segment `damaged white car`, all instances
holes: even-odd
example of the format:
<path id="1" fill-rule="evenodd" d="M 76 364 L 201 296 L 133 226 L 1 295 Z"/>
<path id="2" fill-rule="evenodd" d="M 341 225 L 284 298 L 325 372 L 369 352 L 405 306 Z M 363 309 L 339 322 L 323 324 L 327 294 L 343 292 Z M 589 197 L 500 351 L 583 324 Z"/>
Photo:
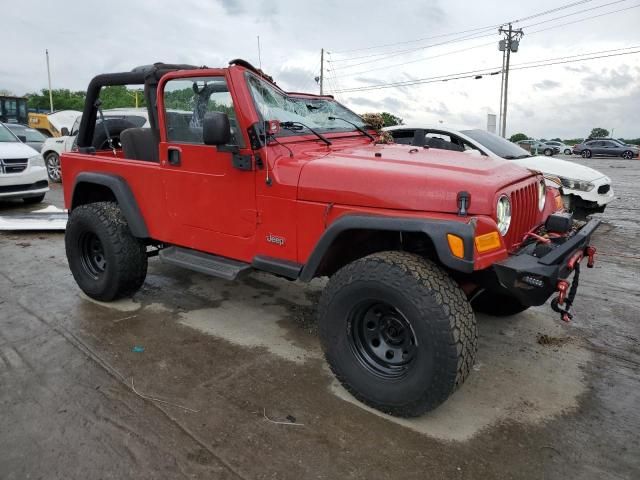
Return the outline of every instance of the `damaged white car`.
<path id="1" fill-rule="evenodd" d="M 574 212 L 574 218 L 583 219 L 590 214 L 603 212 L 607 204 L 614 199 L 614 193 L 609 178 L 597 170 L 569 161 L 551 157 L 533 155 L 510 141 L 481 129 L 456 130 L 440 125 L 436 127 L 419 127 L 397 126 L 384 128 L 393 136 L 395 143 L 465 152 L 472 155 L 480 155 L 509 160 L 526 168 L 542 172 L 550 185 L 560 189 L 566 210 Z"/>

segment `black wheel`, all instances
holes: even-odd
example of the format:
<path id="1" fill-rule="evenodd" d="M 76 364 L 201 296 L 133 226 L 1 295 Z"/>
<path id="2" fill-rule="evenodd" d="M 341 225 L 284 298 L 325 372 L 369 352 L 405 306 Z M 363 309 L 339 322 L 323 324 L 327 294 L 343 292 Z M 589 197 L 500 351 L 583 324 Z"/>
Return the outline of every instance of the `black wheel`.
<path id="1" fill-rule="evenodd" d="M 70 214 L 65 234 L 65 245 L 68 262 L 72 273 L 78 285 L 88 296 L 101 301 L 108 301 L 132 294 L 140 288 L 146 276 L 147 268 L 146 248 L 143 242 L 133 236 L 121 211 L 115 202 L 98 202 L 77 207 Z"/>
<path id="2" fill-rule="evenodd" d="M 544 149 L 544 152 L 543 152 L 545 156 L 552 156 L 553 154 L 553 150 L 548 148 Z"/>
<path id="3" fill-rule="evenodd" d="M 564 152 L 565 155 L 570 155 L 572 154 L 572 150 L 570 149 L 565 149 Z"/>
<path id="4" fill-rule="evenodd" d="M 61 168 L 59 155 L 55 152 L 50 152 L 45 155 L 45 158 L 44 158 L 48 176 L 51 181 L 57 183 L 61 182 Z"/>
<path id="5" fill-rule="evenodd" d="M 626 151 L 624 151 L 621 156 L 622 156 L 623 159 L 628 159 L 626 160 L 633 159 L 634 155 L 632 151 L 628 150 Z"/>
<path id="6" fill-rule="evenodd" d="M 529 307 L 524 305 L 516 299 L 507 295 L 487 291 L 483 291 L 476 296 L 471 300 L 471 305 L 474 311 L 484 313 L 492 316 L 501 317 L 515 315 L 528 309 Z"/>
<path id="7" fill-rule="evenodd" d="M 32 196 L 23 198 L 24 203 L 29 204 L 35 204 L 39 203 L 43 201 L 45 197 L 45 193 L 36 196 Z"/>
<path id="8" fill-rule="evenodd" d="M 346 265 L 331 277 L 318 305 L 320 337 L 328 364 L 340 382 L 359 400 L 385 413 L 405 417 L 417 416 L 433 409 L 445 401 L 470 373 L 477 349 L 477 332 L 474 314 L 462 290 L 443 270 L 433 263 L 418 256 L 402 252 L 383 252 L 370 255 Z"/>
<path id="9" fill-rule="evenodd" d="M 592 156 L 592 152 L 589 150 L 583 150 L 581 154 L 583 158 L 591 158 Z"/>

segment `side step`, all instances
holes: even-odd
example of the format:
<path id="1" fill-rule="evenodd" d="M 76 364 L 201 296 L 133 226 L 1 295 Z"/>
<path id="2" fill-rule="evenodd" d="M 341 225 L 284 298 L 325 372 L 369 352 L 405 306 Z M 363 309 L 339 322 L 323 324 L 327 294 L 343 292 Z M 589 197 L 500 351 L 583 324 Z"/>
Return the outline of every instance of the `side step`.
<path id="1" fill-rule="evenodd" d="M 185 248 L 172 246 L 160 250 L 159 254 L 160 258 L 163 262 L 175 265 L 202 273 L 229 280 L 235 280 L 240 273 L 251 269 L 251 265 L 246 263 Z"/>

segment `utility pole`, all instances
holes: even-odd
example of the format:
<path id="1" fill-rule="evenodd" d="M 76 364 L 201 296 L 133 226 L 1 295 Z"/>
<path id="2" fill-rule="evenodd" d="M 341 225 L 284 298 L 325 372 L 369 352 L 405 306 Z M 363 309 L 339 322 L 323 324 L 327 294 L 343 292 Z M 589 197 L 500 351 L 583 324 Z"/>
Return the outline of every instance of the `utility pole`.
<path id="1" fill-rule="evenodd" d="M 50 111 L 52 114 L 54 110 L 53 106 L 53 102 L 51 84 L 50 66 L 49 61 L 49 56 L 48 49 L 45 50 L 46 56 L 47 71 L 48 79 L 49 92 L 50 106 Z"/>
<path id="2" fill-rule="evenodd" d="M 503 52 L 503 83 L 501 87 L 501 114 L 500 112 L 501 124 L 500 133 L 502 137 L 506 137 L 506 126 L 508 99 L 508 86 L 510 59 L 510 52 L 518 52 L 520 39 L 524 34 L 522 29 L 513 29 L 511 23 L 508 24 L 508 29 L 501 27 L 499 29 L 499 33 L 504 34 L 505 38 L 499 42 L 499 50 Z"/>
<path id="3" fill-rule="evenodd" d="M 319 81 L 320 95 L 323 95 L 323 91 L 324 73 L 324 48 L 321 49 L 320 70 L 320 77 Z"/>

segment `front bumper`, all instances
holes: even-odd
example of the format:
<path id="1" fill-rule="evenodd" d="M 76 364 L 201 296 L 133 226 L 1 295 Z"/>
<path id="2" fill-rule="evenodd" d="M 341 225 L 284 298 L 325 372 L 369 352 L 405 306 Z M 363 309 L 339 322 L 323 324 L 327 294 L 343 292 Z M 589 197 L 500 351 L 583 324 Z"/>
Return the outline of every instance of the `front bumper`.
<path id="1" fill-rule="evenodd" d="M 493 269 L 501 286 L 509 294 L 517 298 L 523 305 L 532 306 L 541 305 L 558 290 L 558 282 L 567 278 L 573 271 L 576 263 L 586 256 L 592 234 L 598 227 L 601 222 L 597 219 L 593 219 L 585 225 L 563 243 L 557 244 L 547 253 L 542 256 L 536 256 L 538 245 L 534 243 L 527 245 L 507 259 L 493 264 Z"/>
<path id="2" fill-rule="evenodd" d="M 25 171 L 14 174 L 0 174 L 0 199 L 15 198 L 24 198 L 32 196 L 36 196 L 45 193 L 49 190 L 48 182 L 48 178 L 45 167 L 35 166 L 29 165 Z"/>

